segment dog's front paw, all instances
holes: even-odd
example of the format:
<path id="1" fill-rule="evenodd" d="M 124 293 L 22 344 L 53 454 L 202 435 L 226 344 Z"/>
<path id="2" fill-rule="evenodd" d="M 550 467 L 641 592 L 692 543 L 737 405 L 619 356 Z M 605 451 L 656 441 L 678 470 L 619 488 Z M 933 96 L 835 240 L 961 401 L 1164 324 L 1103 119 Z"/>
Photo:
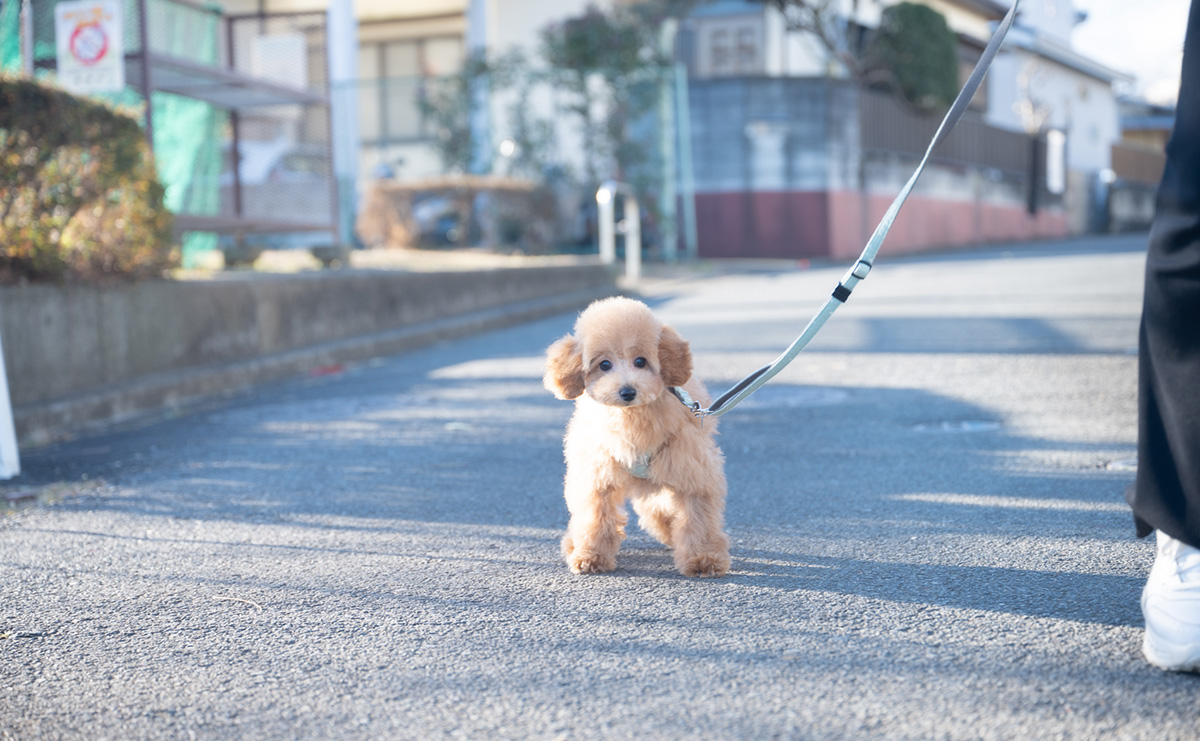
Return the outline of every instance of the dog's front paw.
<path id="1" fill-rule="evenodd" d="M 728 554 L 716 553 L 718 554 L 700 554 L 686 559 L 679 566 L 679 570 L 683 575 L 691 577 L 722 577 L 728 572 L 730 565 L 730 558 Z"/>
<path id="2" fill-rule="evenodd" d="M 619 546 L 619 540 L 610 548 L 605 547 L 608 543 L 582 538 L 577 538 L 569 529 L 561 541 L 561 551 L 564 559 L 572 572 L 578 574 L 605 573 L 616 569 L 616 553 Z M 623 528 L 617 531 L 619 536 L 624 536 Z"/>
<path id="3" fill-rule="evenodd" d="M 616 561 L 615 557 L 589 552 L 579 552 L 567 557 L 567 563 L 571 571 L 576 574 L 608 573 L 616 569 Z"/>

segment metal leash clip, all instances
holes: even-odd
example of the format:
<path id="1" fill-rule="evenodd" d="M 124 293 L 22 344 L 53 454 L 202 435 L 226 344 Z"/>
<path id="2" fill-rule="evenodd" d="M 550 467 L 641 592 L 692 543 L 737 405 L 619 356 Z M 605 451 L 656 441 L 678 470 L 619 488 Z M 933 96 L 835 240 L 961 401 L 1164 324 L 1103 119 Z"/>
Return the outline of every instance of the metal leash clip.
<path id="1" fill-rule="evenodd" d="M 712 413 L 708 410 L 703 408 L 699 402 L 693 400 L 687 392 L 682 387 L 670 386 L 669 391 L 688 408 L 694 416 L 702 420 L 706 416 Z"/>

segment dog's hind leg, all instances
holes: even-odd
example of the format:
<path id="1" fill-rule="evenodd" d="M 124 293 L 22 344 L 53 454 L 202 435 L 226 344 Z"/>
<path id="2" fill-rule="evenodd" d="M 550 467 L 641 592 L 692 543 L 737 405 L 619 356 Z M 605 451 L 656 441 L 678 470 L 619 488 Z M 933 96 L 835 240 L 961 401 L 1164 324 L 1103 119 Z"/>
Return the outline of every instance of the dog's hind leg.
<path id="1" fill-rule="evenodd" d="M 641 528 L 665 545 L 669 547 L 673 545 L 672 529 L 674 517 L 673 512 L 674 508 L 669 491 L 660 491 L 633 500 L 633 507 L 638 516 L 638 523 Z"/>

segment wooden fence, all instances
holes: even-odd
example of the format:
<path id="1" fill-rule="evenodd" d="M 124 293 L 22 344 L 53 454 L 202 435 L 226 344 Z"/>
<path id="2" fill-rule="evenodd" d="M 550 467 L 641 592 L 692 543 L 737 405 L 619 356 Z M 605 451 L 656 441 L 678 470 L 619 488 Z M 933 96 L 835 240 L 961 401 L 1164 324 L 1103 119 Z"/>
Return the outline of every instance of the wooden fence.
<path id="1" fill-rule="evenodd" d="M 919 156 L 923 155 L 941 122 L 942 114 L 924 114 L 901 102 L 889 94 L 871 90 L 862 90 L 859 95 L 861 144 L 865 151 L 897 152 Z M 934 159 L 1014 173 L 1028 173 L 1033 162 L 1032 139 L 1027 135 L 991 126 L 983 122 L 976 113 L 968 111 L 934 154 Z M 1045 146 L 1038 146 L 1038 172 L 1045 172 Z"/>
<path id="2" fill-rule="evenodd" d="M 1161 179 L 1165 163 L 1165 153 L 1146 147 L 1117 143 L 1112 146 L 1112 169 L 1117 178 L 1135 183 L 1152 186 L 1156 186 Z"/>

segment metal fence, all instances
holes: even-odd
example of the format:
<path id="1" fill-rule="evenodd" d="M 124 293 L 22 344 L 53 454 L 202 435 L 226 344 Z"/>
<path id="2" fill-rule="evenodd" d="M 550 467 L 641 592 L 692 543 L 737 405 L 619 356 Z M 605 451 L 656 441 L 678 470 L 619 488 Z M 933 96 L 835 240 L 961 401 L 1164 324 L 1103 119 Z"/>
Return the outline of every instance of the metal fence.
<path id="1" fill-rule="evenodd" d="M 1009 191 L 1022 194 L 1028 210 L 1032 213 L 1043 207 L 1062 206 L 1065 181 L 1056 189 L 1050 188 L 1047 174 L 1052 150 L 1044 133 L 1034 136 L 985 124 L 978 113 L 968 112 L 933 153 L 930 161 L 955 167 L 975 169 L 982 172 L 988 180 L 1003 184 Z M 864 154 L 878 153 L 897 154 L 916 159 L 923 156 L 942 119 L 941 114 L 919 112 L 893 95 L 863 88 L 859 93 L 860 141 Z M 1065 168 L 1065 161 L 1059 160 L 1058 165 Z"/>
<path id="2" fill-rule="evenodd" d="M 322 12 L 239 15 L 226 18 L 226 51 L 229 68 L 268 87 L 304 91 L 312 96 L 300 102 L 250 106 L 230 111 L 229 151 L 238 153 L 240 165 L 235 172 L 231 156 L 225 157 L 221 185 L 222 213 L 231 213 L 243 220 L 272 224 L 278 230 L 292 224 L 312 229 L 334 224 L 336 217 L 336 193 L 332 157 L 326 27 L 326 15 Z M 328 243 L 329 235 L 317 234 L 311 238 Z M 300 236 L 275 238 L 302 241 Z"/>
<path id="3" fill-rule="evenodd" d="M 185 252 L 216 246 L 215 234 L 330 230 L 335 222 L 336 198 L 333 175 L 326 53 L 326 15 L 322 12 L 225 16 L 217 6 L 185 0 L 121 0 L 126 89 L 98 95 L 137 114 L 150 136 L 160 179 L 166 188 L 166 205 L 176 216 L 177 229 L 185 234 Z M 56 0 L 32 0 L 33 66 L 39 77 L 56 75 Z M 328 233 L 318 237 L 328 244 Z"/>

